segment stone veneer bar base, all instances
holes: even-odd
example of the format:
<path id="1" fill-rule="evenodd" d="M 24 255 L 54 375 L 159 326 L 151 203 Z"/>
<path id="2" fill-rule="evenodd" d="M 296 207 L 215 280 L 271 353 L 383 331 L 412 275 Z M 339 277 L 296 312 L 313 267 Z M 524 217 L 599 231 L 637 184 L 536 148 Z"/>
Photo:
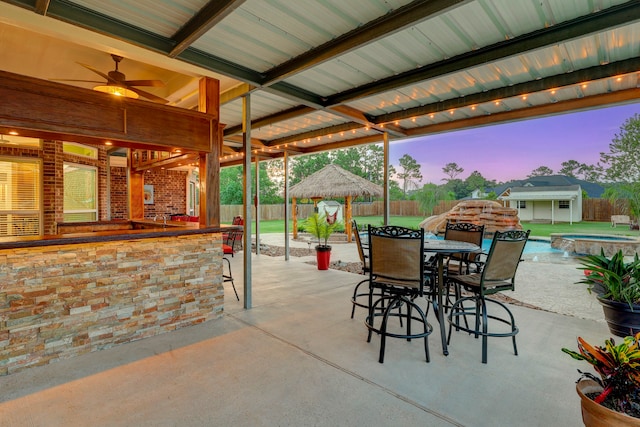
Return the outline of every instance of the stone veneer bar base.
<path id="1" fill-rule="evenodd" d="M 67 358 L 148 337 L 221 317 L 223 310 L 223 300 L 221 236 L 218 232 L 177 236 L 10 249 L 0 249 L 0 375 L 10 374 L 29 367 L 46 364 L 57 359 Z"/>

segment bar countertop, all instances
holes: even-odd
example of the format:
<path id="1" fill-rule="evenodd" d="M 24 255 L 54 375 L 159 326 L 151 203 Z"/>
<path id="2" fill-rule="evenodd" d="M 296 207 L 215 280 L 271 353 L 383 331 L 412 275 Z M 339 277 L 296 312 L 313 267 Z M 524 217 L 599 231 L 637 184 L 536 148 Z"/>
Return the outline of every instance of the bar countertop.
<path id="1" fill-rule="evenodd" d="M 198 234 L 219 233 L 235 230 L 242 230 L 243 226 L 205 226 L 195 223 L 172 221 L 167 222 L 148 220 L 132 220 L 131 222 L 143 226 L 143 229 L 99 231 L 38 236 L 16 237 L 8 237 L 0 238 L 0 250 L 9 249 L 76 244 L 124 240 L 134 240 Z"/>

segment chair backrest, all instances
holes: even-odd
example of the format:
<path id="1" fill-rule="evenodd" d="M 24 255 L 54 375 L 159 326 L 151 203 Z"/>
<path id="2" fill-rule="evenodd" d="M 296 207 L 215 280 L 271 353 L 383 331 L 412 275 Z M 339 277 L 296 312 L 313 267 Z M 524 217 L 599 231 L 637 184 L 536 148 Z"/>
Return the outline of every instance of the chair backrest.
<path id="1" fill-rule="evenodd" d="M 243 231 L 239 230 L 235 230 L 227 232 L 226 235 L 226 240 L 224 243 L 230 247 L 234 253 L 236 250 L 236 243 L 237 241 L 239 245 L 242 239 L 243 235 Z"/>
<path id="2" fill-rule="evenodd" d="M 365 249 L 363 246 L 361 236 L 360 236 L 357 224 L 355 220 L 352 220 L 352 230 L 357 246 L 358 253 L 361 261 L 363 265 L 363 272 L 369 272 L 369 266 L 368 253 L 365 253 Z"/>
<path id="3" fill-rule="evenodd" d="M 483 242 L 484 234 L 484 224 L 480 225 L 466 222 L 447 222 L 445 229 L 444 239 L 466 242 L 475 244 L 481 247 Z M 468 263 L 474 261 L 478 255 L 478 253 L 462 254 L 453 254 L 449 256 L 447 266 L 451 260 L 458 262 L 458 273 L 463 274 L 463 263 L 468 274 L 469 268 Z"/>
<path id="4" fill-rule="evenodd" d="M 461 241 L 475 244 L 481 247 L 484 235 L 484 225 L 480 225 L 466 222 L 447 222 L 445 230 L 444 240 L 450 240 Z"/>
<path id="5" fill-rule="evenodd" d="M 416 289 L 421 297 L 423 295 L 424 285 L 424 229 L 414 230 L 402 227 L 394 226 L 373 227 L 368 225 L 370 273 L 371 281 L 386 283 L 390 285 Z"/>
<path id="6" fill-rule="evenodd" d="M 242 217 L 240 216 L 236 216 L 233 218 L 232 225 L 244 225 L 244 221 Z"/>
<path id="7" fill-rule="evenodd" d="M 505 282 L 510 281 L 513 287 L 515 275 L 525 246 L 529 236 L 530 230 L 525 231 L 519 230 L 510 230 L 504 232 L 496 231 L 483 269 L 481 282 L 485 288 L 487 282 L 496 281 L 501 281 Z"/>

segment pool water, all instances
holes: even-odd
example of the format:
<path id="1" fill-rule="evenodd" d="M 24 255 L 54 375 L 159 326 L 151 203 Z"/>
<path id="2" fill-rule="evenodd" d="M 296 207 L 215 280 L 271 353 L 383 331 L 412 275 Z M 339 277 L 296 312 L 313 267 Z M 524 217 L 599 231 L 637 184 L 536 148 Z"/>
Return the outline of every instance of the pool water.
<path id="1" fill-rule="evenodd" d="M 549 241 L 529 239 L 525 245 L 524 254 L 530 254 L 543 253 L 547 254 L 552 253 L 563 254 L 563 250 L 552 248 Z M 482 250 L 488 254 L 491 245 L 492 239 L 483 239 Z M 438 239 L 442 241 L 443 237 L 436 237 Z"/>

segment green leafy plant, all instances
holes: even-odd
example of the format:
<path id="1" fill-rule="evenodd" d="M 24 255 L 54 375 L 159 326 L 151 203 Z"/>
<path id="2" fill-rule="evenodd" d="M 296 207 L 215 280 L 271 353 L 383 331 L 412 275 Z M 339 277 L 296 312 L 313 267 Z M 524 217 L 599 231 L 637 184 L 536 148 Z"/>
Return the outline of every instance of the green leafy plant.
<path id="1" fill-rule="evenodd" d="M 342 224 L 338 221 L 329 224 L 325 215 L 320 215 L 315 213 L 306 219 L 303 224 L 304 231 L 308 232 L 318 240 L 318 247 L 323 248 L 329 248 L 328 240 L 331 235 Z"/>
<path id="2" fill-rule="evenodd" d="M 582 375 L 580 379 L 585 377 L 595 380 L 603 387 L 603 391 L 592 399 L 597 403 L 619 412 L 635 417 L 640 418 L 640 332 L 634 336 L 625 336 L 621 344 L 616 344 L 613 338 L 606 340 L 604 346 L 593 346 L 578 336 L 578 352 L 565 348 L 561 350 L 577 360 L 583 360 L 592 365 L 599 378 L 592 374 L 579 371 Z"/>
<path id="3" fill-rule="evenodd" d="M 626 263 L 621 249 L 610 258 L 606 257 L 602 248 L 600 255 L 589 255 L 580 259 L 581 269 L 585 269 L 585 276 L 578 283 L 587 284 L 590 292 L 596 287 L 602 288 L 602 297 L 614 301 L 621 302 L 625 302 L 631 306 L 640 303 L 640 260 L 637 253 L 632 261 Z"/>

